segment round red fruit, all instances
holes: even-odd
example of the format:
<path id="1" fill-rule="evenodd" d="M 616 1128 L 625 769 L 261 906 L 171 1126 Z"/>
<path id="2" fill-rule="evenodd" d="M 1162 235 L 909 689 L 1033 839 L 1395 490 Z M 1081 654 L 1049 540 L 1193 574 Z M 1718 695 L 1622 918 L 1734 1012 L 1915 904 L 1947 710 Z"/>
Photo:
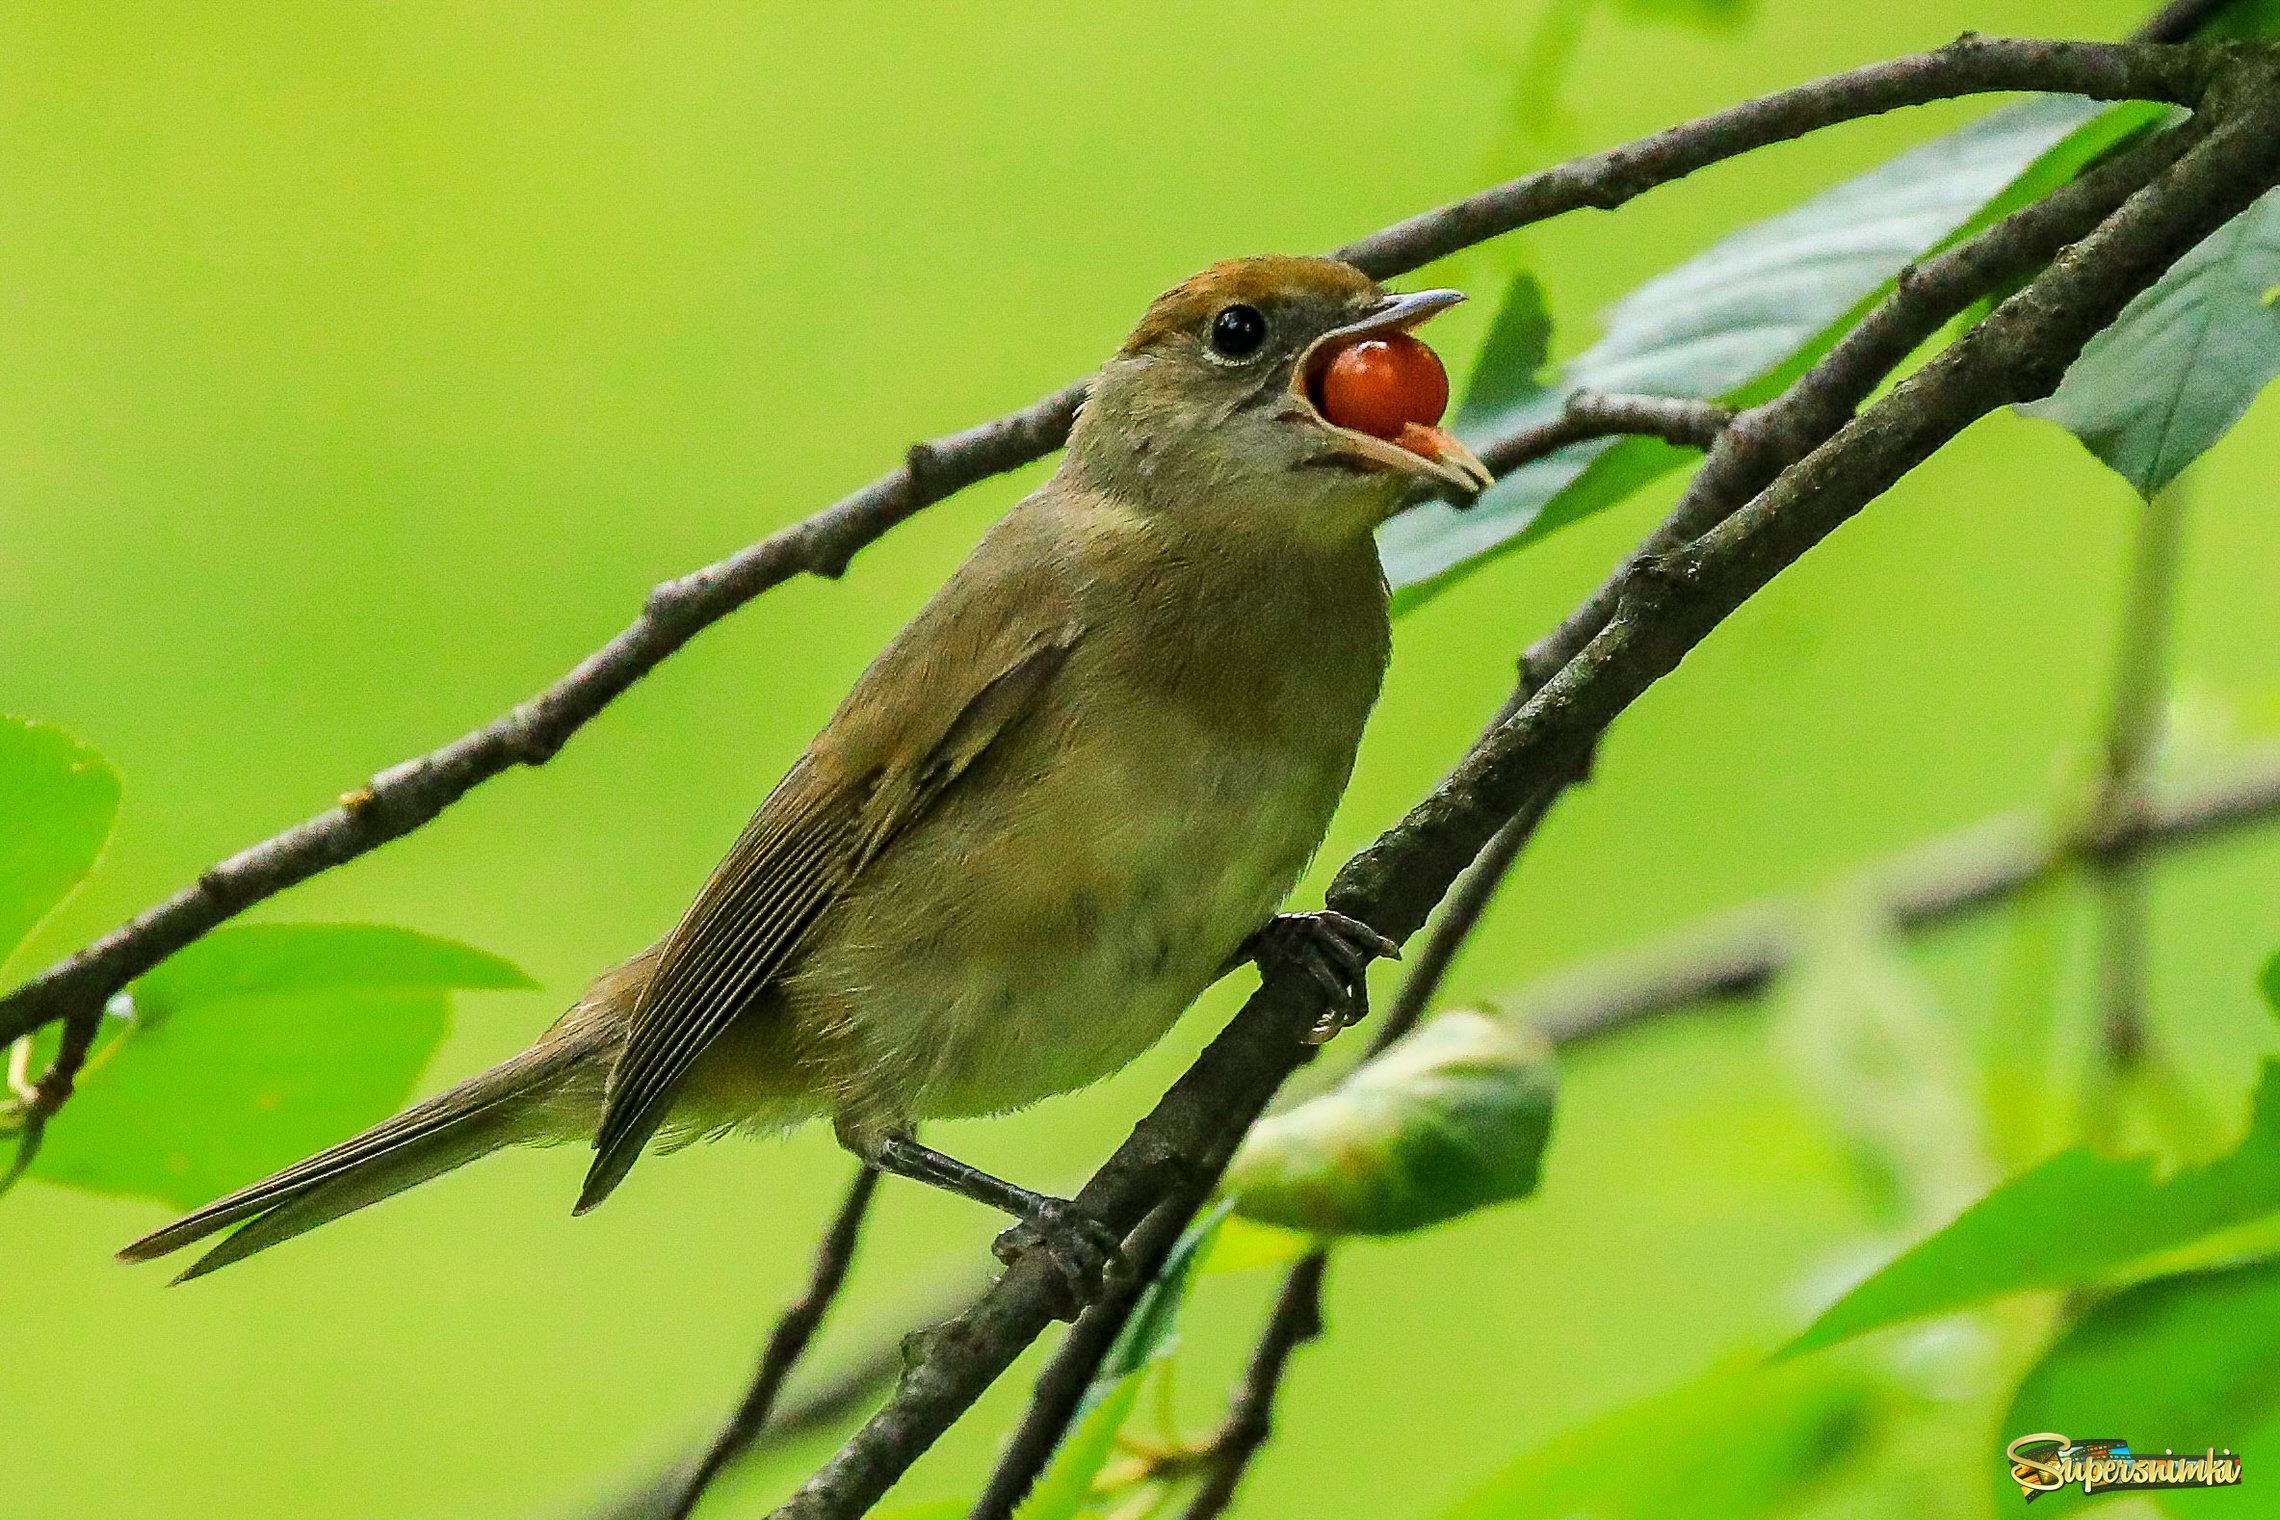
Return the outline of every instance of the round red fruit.
<path id="1" fill-rule="evenodd" d="M 1323 415 L 1331 423 L 1389 441 L 1396 440 L 1410 423 L 1428 428 L 1438 423 L 1448 403 L 1449 387 L 1446 373 L 1434 350 L 1403 332 L 1356 341 L 1335 353 L 1321 375 L 1318 404 Z"/>

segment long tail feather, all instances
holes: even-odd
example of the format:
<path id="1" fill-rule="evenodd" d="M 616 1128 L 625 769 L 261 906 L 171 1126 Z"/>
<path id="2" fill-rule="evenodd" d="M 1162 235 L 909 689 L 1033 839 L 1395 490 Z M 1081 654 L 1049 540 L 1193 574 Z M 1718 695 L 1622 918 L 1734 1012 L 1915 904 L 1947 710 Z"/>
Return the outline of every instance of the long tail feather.
<path id="1" fill-rule="evenodd" d="M 242 1228 L 204 1255 L 176 1280 L 197 1277 L 430 1179 L 509 1144 L 568 1137 L 598 1117 L 602 1061 L 595 1039 L 573 1037 L 543 1043 L 323 1152 L 237 1191 L 131 1243 L 117 1254 L 123 1262 L 141 1262 L 164 1255 L 244 1221 Z"/>

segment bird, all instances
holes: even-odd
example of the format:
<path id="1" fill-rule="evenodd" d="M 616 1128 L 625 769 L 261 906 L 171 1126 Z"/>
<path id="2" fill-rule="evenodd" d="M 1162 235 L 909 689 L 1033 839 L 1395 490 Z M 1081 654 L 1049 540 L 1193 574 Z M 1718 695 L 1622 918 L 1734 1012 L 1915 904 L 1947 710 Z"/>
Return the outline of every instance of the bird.
<path id="1" fill-rule="evenodd" d="M 1240 964 L 1291 962 L 1323 983 L 1331 1004 L 1318 1040 L 1365 1010 L 1367 964 L 1399 947 L 1356 918 L 1280 911 L 1328 830 L 1389 663 L 1390 596 L 1373 535 L 1394 513 L 1431 495 L 1465 504 L 1492 481 L 1478 459 L 1436 424 L 1447 386 L 1372 433 L 1331 420 L 1322 405 L 1322 372 L 1360 344 L 1421 346 L 1408 333 L 1464 297 L 1453 289 L 1391 294 L 1358 268 L 1331 258 L 1268 255 L 1220 262 L 1164 292 L 1090 382 L 1054 475 L 1007 513 L 868 667 L 662 940 L 607 971 L 530 1048 L 374 1127 L 131 1242 L 120 1259 L 147 1261 L 229 1229 L 176 1280 L 204 1275 L 508 1145 L 591 1141 L 595 1152 L 575 1212 L 606 1199 L 650 1143 L 782 1131 L 821 1118 L 865 1166 L 944 1188 L 1012 1216 L 999 1256 L 1046 1249 L 1081 1301 L 1116 1264 L 1117 1241 L 1067 1201 L 1002 1180 L 919 1142 L 921 1121 L 1009 1112 L 1113 1074 L 1158 1040 L 1205 988 Z"/>

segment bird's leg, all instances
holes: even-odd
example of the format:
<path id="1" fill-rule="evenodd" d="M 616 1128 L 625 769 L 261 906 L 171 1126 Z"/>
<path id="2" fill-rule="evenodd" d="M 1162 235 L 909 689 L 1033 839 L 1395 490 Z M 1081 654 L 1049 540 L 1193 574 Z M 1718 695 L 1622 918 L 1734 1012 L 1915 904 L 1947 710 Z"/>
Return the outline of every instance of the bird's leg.
<path id="1" fill-rule="evenodd" d="M 1278 915 L 1244 941 L 1237 951 L 1236 961 L 1254 961 L 1264 971 L 1278 963 L 1293 963 L 1317 981 L 1329 996 L 1329 1010 L 1307 1035 L 1308 1043 L 1321 1044 L 1368 1014 L 1366 972 L 1372 958 L 1400 959 L 1399 945 L 1356 918 L 1327 909 L 1309 913 Z"/>
<path id="2" fill-rule="evenodd" d="M 1044 1249 L 1066 1281 L 1072 1305 L 1068 1319 L 1099 1296 L 1108 1277 L 1125 1269 L 1120 1240 L 1107 1226 L 1079 1211 L 1071 1201 L 1024 1189 L 922 1144 L 905 1130 L 868 1131 L 843 1123 L 837 1127 L 841 1143 L 879 1170 L 937 1187 L 1013 1216 L 1020 1222 L 999 1235 L 993 1245 L 994 1255 L 1010 1265 L 1034 1249 Z"/>

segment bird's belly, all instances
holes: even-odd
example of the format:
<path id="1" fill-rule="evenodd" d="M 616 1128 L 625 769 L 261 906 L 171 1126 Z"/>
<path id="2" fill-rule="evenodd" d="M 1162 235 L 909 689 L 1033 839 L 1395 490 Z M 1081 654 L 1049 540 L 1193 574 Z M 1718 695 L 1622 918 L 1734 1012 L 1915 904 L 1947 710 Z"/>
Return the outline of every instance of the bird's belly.
<path id="1" fill-rule="evenodd" d="M 1344 781 L 1350 753 L 1311 758 L 1263 748 L 1245 754 L 1171 738 L 1125 764 L 1061 765 L 1021 790 L 1021 804 L 982 828 L 929 831 L 960 842 L 955 852 L 923 840 L 896 859 L 839 932 L 798 978 L 804 992 L 833 988 L 831 1023 L 854 1034 L 859 1051 L 846 1105 L 895 1121 L 999 1112 L 1090 1084 L 1124 1066 L 1159 1039 L 1286 896 L 1320 839 Z M 932 922 L 898 908 L 897 899 L 931 905 Z"/>

